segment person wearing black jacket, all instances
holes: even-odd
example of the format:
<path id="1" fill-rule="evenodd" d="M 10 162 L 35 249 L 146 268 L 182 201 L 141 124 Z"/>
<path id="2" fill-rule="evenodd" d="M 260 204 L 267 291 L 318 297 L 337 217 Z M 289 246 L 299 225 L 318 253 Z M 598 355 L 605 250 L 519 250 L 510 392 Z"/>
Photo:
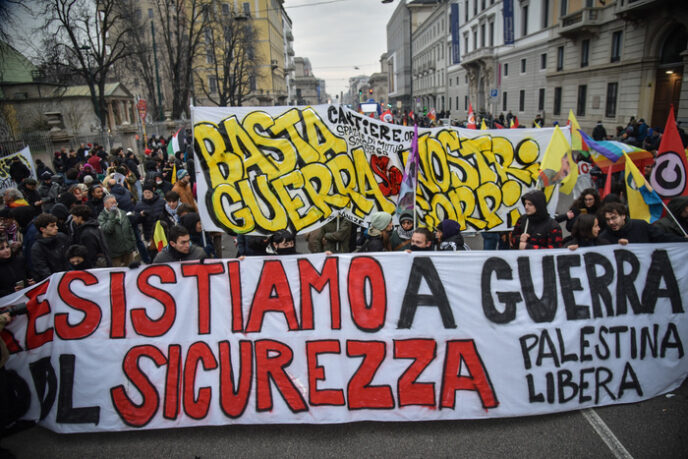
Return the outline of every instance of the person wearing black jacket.
<path id="1" fill-rule="evenodd" d="M 618 203 L 605 204 L 601 211 L 605 217 L 607 228 L 600 234 L 599 239 L 602 243 L 609 244 L 617 244 L 625 245 L 629 243 L 670 242 L 688 242 L 688 238 L 665 232 L 659 227 L 650 224 L 643 220 L 628 218 L 628 210 L 625 205 Z"/>
<path id="2" fill-rule="evenodd" d="M 597 218 L 594 214 L 581 214 L 576 220 L 573 226 L 570 240 L 564 245 L 571 250 L 575 250 L 579 247 L 590 247 L 598 245 L 598 238 L 600 231 L 600 229 Z"/>
<path id="3" fill-rule="evenodd" d="M 0 297 L 8 295 L 29 285 L 29 277 L 27 272 L 25 260 L 21 252 L 14 253 L 6 239 L 0 239 Z"/>
<path id="4" fill-rule="evenodd" d="M 148 241 L 152 240 L 155 224 L 162 216 L 165 209 L 165 200 L 158 194 L 154 192 L 155 187 L 152 182 L 145 182 L 142 188 L 143 199 L 136 204 L 135 211 L 138 221 L 142 226 L 144 239 Z"/>
<path id="5" fill-rule="evenodd" d="M 88 252 L 87 262 L 93 267 L 108 267 L 112 265 L 109 255 L 109 251 L 103 235 L 98 223 L 93 217 L 90 208 L 85 205 L 76 205 L 70 209 L 70 213 L 75 226 L 74 234 L 72 236 L 72 244 L 77 244 L 85 246 Z"/>
<path id="6" fill-rule="evenodd" d="M 460 231 L 460 226 L 458 222 L 449 219 L 445 219 L 440 223 L 436 229 L 436 238 L 439 243 L 437 250 L 442 251 L 461 251 L 465 250 L 464 243 L 464 239 Z"/>
<path id="7" fill-rule="evenodd" d="M 53 215 L 42 213 L 34 221 L 34 225 L 38 229 L 40 236 L 33 245 L 31 249 L 31 257 L 33 268 L 33 277 L 36 281 L 40 281 L 48 277 L 54 273 L 66 271 L 68 268 L 65 252 L 69 244 L 69 238 L 65 234 L 58 232 L 57 222 L 57 218 Z"/>
<path id="8" fill-rule="evenodd" d="M 19 156 L 15 156 L 11 161 L 9 169 L 9 174 L 12 179 L 18 185 L 26 178 L 28 178 L 31 174 L 30 170 L 21 160 Z"/>
<path id="9" fill-rule="evenodd" d="M 521 199 L 524 206 L 525 212 L 517 221 L 512 232 L 512 246 L 519 249 L 534 249 L 557 248 L 562 247 L 562 231 L 558 223 L 549 215 L 546 204 L 546 197 L 543 191 L 537 190 L 533 190 L 523 195 Z"/>

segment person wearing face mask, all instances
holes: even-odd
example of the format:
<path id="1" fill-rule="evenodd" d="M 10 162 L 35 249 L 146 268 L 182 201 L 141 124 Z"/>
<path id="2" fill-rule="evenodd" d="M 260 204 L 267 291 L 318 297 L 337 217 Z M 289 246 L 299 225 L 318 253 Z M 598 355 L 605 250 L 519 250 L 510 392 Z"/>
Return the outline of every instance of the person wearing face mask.
<path id="1" fill-rule="evenodd" d="M 181 225 L 176 225 L 169 229 L 168 241 L 168 245 L 154 257 L 153 263 L 166 263 L 178 261 L 201 260 L 206 259 L 206 252 L 199 246 L 192 244 L 188 230 Z"/>
<path id="2" fill-rule="evenodd" d="M 405 249 L 407 253 L 419 251 L 431 251 L 434 249 L 433 246 L 434 238 L 432 233 L 426 228 L 418 228 L 414 230 L 411 236 L 409 249 Z"/>
<path id="3" fill-rule="evenodd" d="M 77 244 L 69 246 L 65 254 L 66 257 L 69 264 L 69 270 L 85 270 L 93 268 L 93 267 L 89 261 L 89 253 L 87 248 L 83 245 Z"/>
<path id="4" fill-rule="evenodd" d="M 295 236 L 289 230 L 281 230 L 271 235 L 268 246 L 267 251 L 268 254 L 281 255 L 285 255 L 296 254 L 295 245 Z"/>
<path id="5" fill-rule="evenodd" d="M 445 219 L 440 223 L 436 229 L 435 235 L 438 242 L 439 243 L 438 250 L 443 251 L 461 251 L 465 250 L 463 236 L 461 235 L 459 223 L 453 220 Z"/>
<path id="6" fill-rule="evenodd" d="M 165 180 L 160 172 L 156 172 L 153 176 L 153 180 L 155 185 L 155 192 L 163 197 L 169 192 L 172 191 L 173 186 L 170 182 Z"/>
<path id="7" fill-rule="evenodd" d="M 522 215 L 517 221 L 512 232 L 512 246 L 521 250 L 532 249 L 558 248 L 562 246 L 562 232 L 559 225 L 549 214 L 546 205 L 546 197 L 543 191 L 538 190 L 534 190 L 523 195 L 521 199 L 525 209 L 525 215 Z"/>

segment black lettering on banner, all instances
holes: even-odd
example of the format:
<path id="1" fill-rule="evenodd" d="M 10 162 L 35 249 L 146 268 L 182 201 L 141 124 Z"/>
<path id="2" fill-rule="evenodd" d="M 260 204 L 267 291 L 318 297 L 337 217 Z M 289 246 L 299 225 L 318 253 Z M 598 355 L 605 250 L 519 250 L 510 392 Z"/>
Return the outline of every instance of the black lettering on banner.
<path id="1" fill-rule="evenodd" d="M 614 250 L 617 267 L 617 271 L 616 298 L 617 302 L 616 315 L 626 314 L 628 310 L 627 299 L 630 303 L 631 307 L 636 314 L 641 312 L 642 307 L 636 289 L 635 282 L 640 270 L 640 263 L 636 256 L 631 252 L 627 250 Z M 631 271 L 626 273 L 624 267 L 625 263 L 631 266 Z"/>
<path id="2" fill-rule="evenodd" d="M 55 371 L 52 365 L 50 357 L 45 357 L 29 364 L 29 368 L 32 375 L 34 385 L 41 408 L 39 420 L 45 419 L 54 404 L 56 398 L 58 385 Z"/>
<path id="3" fill-rule="evenodd" d="M 557 337 L 560 353 L 560 362 L 563 364 L 567 362 L 574 361 L 578 361 L 578 355 L 575 353 L 571 353 L 567 354 L 566 349 L 565 342 L 560 328 L 556 328 L 555 331 Z"/>
<path id="4" fill-rule="evenodd" d="M 626 362 L 620 384 L 618 394 L 618 398 L 623 397 L 625 390 L 635 390 L 638 396 L 643 396 L 643 392 L 636 374 L 631 365 L 630 362 Z"/>
<path id="5" fill-rule="evenodd" d="M 532 367 L 532 362 L 530 358 L 530 351 L 536 347 L 538 343 L 538 338 L 536 334 L 527 334 L 529 335 L 524 335 L 519 338 L 524 364 L 525 369 L 528 370 Z"/>
<path id="6" fill-rule="evenodd" d="M 557 271 L 559 276 L 560 286 L 566 312 L 566 316 L 568 320 L 578 320 L 590 318 L 590 312 L 587 306 L 577 305 L 574 292 L 583 290 L 580 279 L 571 276 L 571 268 L 581 266 L 580 255 L 562 255 L 557 257 Z"/>
<path id="7" fill-rule="evenodd" d="M 593 354 L 586 354 L 586 349 L 590 346 L 590 342 L 586 339 L 586 335 L 590 335 L 594 334 L 595 328 L 592 326 L 585 326 L 580 329 L 580 341 L 579 345 L 580 349 L 580 361 L 593 361 Z"/>
<path id="8" fill-rule="evenodd" d="M 551 358 L 553 363 L 555 367 L 560 368 L 560 362 L 556 350 L 556 348 L 546 328 L 541 334 L 539 343 L 538 354 L 536 361 L 536 366 L 541 366 L 543 359 L 547 358 Z"/>
<path id="9" fill-rule="evenodd" d="M 450 304 L 437 270 L 429 257 L 414 257 L 406 290 L 402 303 L 398 325 L 398 329 L 406 329 L 411 328 L 418 306 L 434 306 L 438 308 L 445 329 L 453 329 L 457 327 L 451 309 Z M 425 280 L 432 294 L 419 294 L 421 279 Z"/>
<path id="10" fill-rule="evenodd" d="M 595 384 L 596 388 L 595 399 L 595 404 L 598 404 L 600 399 L 600 389 L 604 389 L 606 393 L 612 400 L 616 400 L 616 395 L 606 386 L 611 382 L 613 378 L 612 371 L 605 367 L 598 367 L 595 373 Z"/>
<path id="11" fill-rule="evenodd" d="M 656 305 L 657 299 L 661 297 L 668 298 L 671 304 L 673 314 L 682 313 L 684 312 L 682 305 L 681 295 L 668 253 L 664 250 L 655 250 L 652 254 L 652 260 L 642 294 L 642 312 L 649 313 L 653 313 Z M 666 288 L 659 288 L 663 280 Z"/>
<path id="12" fill-rule="evenodd" d="M 602 308 L 602 303 L 604 303 L 606 314 L 611 317 L 614 316 L 614 310 L 612 294 L 609 288 L 614 279 L 614 269 L 610 261 L 604 256 L 595 252 L 586 252 L 584 256 L 587 278 L 588 278 L 589 292 L 592 304 L 593 314 L 595 318 L 603 317 Z M 603 273 L 597 275 L 597 266 L 603 268 Z"/>
<path id="13" fill-rule="evenodd" d="M 678 330 L 675 324 L 669 321 L 667 328 L 667 330 L 662 341 L 661 346 L 661 350 L 660 357 L 665 358 L 666 354 L 666 350 L 670 348 L 675 348 L 678 352 L 677 358 L 680 359 L 684 357 L 684 351 L 683 347 Z"/>
<path id="14" fill-rule="evenodd" d="M 496 309 L 491 292 L 491 276 L 494 271 L 498 280 L 513 280 L 512 271 L 510 266 L 505 260 L 495 257 L 491 257 L 484 263 L 481 276 L 482 307 L 486 318 L 494 323 L 503 324 L 508 323 L 515 319 L 516 315 L 516 305 L 523 300 L 520 292 L 496 292 L 498 300 L 505 305 L 502 313 Z"/>
<path id="15" fill-rule="evenodd" d="M 534 290 L 534 284 L 530 266 L 530 257 L 518 257 L 518 263 L 519 277 L 521 284 L 526 307 L 529 315 L 535 323 L 552 322 L 556 314 L 557 306 L 557 297 L 556 276 L 554 268 L 554 257 L 550 255 L 542 257 L 542 279 L 543 289 L 542 296 L 538 297 Z"/>
<path id="16" fill-rule="evenodd" d="M 59 356 L 60 368 L 60 379 L 56 423 L 66 423 L 81 424 L 88 423 L 98 425 L 99 422 L 100 406 L 82 407 L 76 408 L 73 404 L 73 394 L 76 356 L 72 354 L 63 354 Z"/>

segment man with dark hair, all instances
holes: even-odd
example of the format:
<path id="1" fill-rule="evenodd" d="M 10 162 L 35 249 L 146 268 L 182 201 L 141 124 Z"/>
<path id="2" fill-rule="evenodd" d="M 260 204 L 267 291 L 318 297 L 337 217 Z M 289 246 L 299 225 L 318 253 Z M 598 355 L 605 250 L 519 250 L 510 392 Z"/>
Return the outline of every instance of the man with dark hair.
<path id="1" fill-rule="evenodd" d="M 628 218 L 628 210 L 626 206 L 621 203 L 615 202 L 605 204 L 601 211 L 606 223 L 606 227 L 599 235 L 598 239 L 601 244 L 617 244 L 625 245 L 629 243 L 668 242 L 688 242 L 687 238 L 680 237 L 673 234 L 664 232 L 661 228 L 651 225 L 643 220 Z"/>
<path id="2" fill-rule="evenodd" d="M 61 189 L 60 184 L 52 180 L 53 175 L 50 171 L 45 171 L 40 175 L 41 182 L 38 188 L 38 191 L 42 205 L 42 211 L 48 214 L 56 202 Z"/>
<path id="3" fill-rule="evenodd" d="M 64 271 L 68 269 L 66 261 L 65 252 L 69 244 L 69 239 L 65 234 L 58 232 L 57 218 L 50 214 L 43 213 L 34 219 L 34 225 L 39 230 L 40 235 L 31 248 L 31 258 L 33 273 L 33 278 L 38 282 L 50 276 L 51 274 Z"/>
<path id="4" fill-rule="evenodd" d="M 406 252 L 417 251 L 429 251 L 433 250 L 433 234 L 426 228 L 418 228 L 413 231 L 411 238 L 410 249 Z"/>
<path id="5" fill-rule="evenodd" d="M 113 266 L 117 267 L 128 266 L 133 260 L 133 251 L 136 250 L 136 237 L 130 220 L 124 211 L 118 208 L 116 198 L 112 195 L 108 195 L 104 200 L 104 209 L 98 217 L 98 222 L 105 238 Z"/>
<path id="6" fill-rule="evenodd" d="M 176 225 L 170 228 L 168 235 L 168 246 L 158 253 L 152 263 L 167 263 L 177 261 L 202 260 L 206 257 L 206 253 L 200 246 L 192 245 L 190 240 L 190 236 L 187 229 L 180 225 Z"/>
<path id="7" fill-rule="evenodd" d="M 81 204 L 73 207 L 70 211 L 75 226 L 75 230 L 72 239 L 72 244 L 77 244 L 85 246 L 88 251 L 87 263 L 92 267 L 98 268 L 111 266 L 111 261 L 108 252 L 109 252 L 102 232 L 97 221 L 92 216 L 92 212 L 88 206 Z"/>

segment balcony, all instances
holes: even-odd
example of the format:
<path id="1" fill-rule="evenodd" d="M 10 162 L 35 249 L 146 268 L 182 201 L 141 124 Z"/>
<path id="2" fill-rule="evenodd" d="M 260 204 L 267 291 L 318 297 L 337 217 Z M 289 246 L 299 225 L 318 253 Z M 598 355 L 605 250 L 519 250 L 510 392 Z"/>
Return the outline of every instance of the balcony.
<path id="1" fill-rule="evenodd" d="M 652 10 L 659 10 L 660 3 L 671 3 L 669 2 L 661 2 L 658 0 L 617 0 L 615 7 L 615 14 L 620 17 L 627 18 L 639 18 L 646 14 Z"/>
<path id="2" fill-rule="evenodd" d="M 560 18 L 558 35 L 569 38 L 574 38 L 577 36 L 595 33 L 600 28 L 602 21 L 602 12 L 604 8 L 594 8 L 585 8 Z"/>
<path id="3" fill-rule="evenodd" d="M 293 47 L 290 44 L 287 48 L 287 54 L 290 56 L 294 56 L 295 54 Z"/>
<path id="4" fill-rule="evenodd" d="M 487 46 L 475 50 L 469 53 L 464 54 L 461 63 L 464 66 L 468 66 L 473 64 L 477 64 L 481 61 L 484 61 L 490 59 L 494 59 L 494 54 L 493 47 Z"/>
<path id="5" fill-rule="evenodd" d="M 294 37 L 292 31 L 290 30 L 289 29 L 286 33 L 286 38 L 287 40 L 292 42 L 294 41 Z"/>

